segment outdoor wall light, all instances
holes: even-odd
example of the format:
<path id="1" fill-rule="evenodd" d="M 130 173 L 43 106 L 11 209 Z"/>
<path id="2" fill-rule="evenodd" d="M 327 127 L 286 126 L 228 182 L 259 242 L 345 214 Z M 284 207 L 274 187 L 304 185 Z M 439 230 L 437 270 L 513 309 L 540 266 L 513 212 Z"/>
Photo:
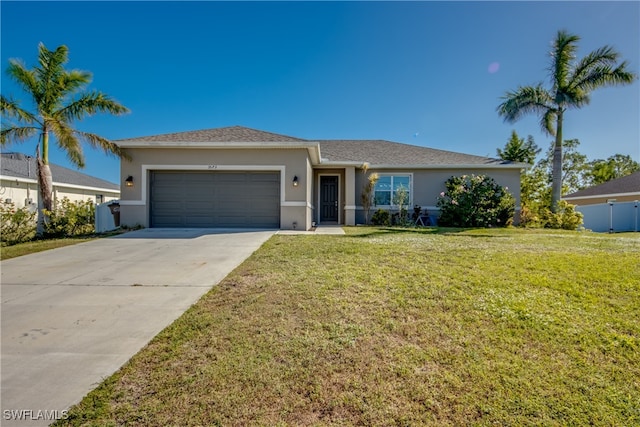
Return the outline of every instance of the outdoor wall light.
<path id="1" fill-rule="evenodd" d="M 295 177 L 294 175 L 293 182 L 293 186 L 296 187 L 297 187 L 299 183 L 297 175 Z"/>
<path id="2" fill-rule="evenodd" d="M 132 176 L 128 176 L 125 181 L 125 185 L 128 187 L 133 187 L 134 183 L 133 177 Z"/>

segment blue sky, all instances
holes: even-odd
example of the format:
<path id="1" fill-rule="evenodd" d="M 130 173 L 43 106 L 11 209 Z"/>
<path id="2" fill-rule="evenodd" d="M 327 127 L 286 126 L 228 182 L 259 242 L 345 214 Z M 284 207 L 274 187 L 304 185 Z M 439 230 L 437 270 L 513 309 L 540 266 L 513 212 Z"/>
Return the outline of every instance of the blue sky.
<path id="1" fill-rule="evenodd" d="M 492 157 L 507 141 L 514 128 L 522 138 L 531 135 L 544 150 L 552 139 L 540 131 L 537 117 L 531 116 L 512 125 L 504 123 L 495 110 L 506 90 L 546 81 L 551 41 L 560 28 L 582 36 L 578 57 L 606 44 L 613 45 L 636 73 L 640 71 L 640 2 L 142 2 L 20 2 L 0 1 L 2 93 L 28 101 L 4 74 L 10 58 L 22 58 L 29 67 L 35 65 L 39 41 L 51 49 L 65 43 L 71 52 L 68 67 L 89 70 L 95 75 L 89 88 L 106 92 L 132 110 L 126 117 L 96 116 L 78 123 L 77 128 L 116 140 L 139 136 L 238 125 L 309 139 L 383 139 Z M 564 138 L 581 140 L 580 151 L 592 159 L 627 153 L 640 162 L 640 84 L 595 90 L 590 105 L 565 115 Z M 121 182 L 118 160 L 87 148 L 85 172 L 116 183 Z M 35 142 L 3 148 L 34 155 Z M 54 163 L 69 166 L 63 154 L 54 149 L 49 158 Z"/>

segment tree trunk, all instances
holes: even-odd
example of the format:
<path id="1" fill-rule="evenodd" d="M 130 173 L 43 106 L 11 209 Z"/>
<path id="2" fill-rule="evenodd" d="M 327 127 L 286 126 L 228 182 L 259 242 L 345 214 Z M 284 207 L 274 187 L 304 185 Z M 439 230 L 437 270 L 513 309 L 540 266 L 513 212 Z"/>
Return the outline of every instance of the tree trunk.
<path id="1" fill-rule="evenodd" d="M 36 232 L 36 237 L 42 237 L 44 233 L 45 225 L 49 221 L 49 217 L 44 211 L 52 211 L 52 194 L 53 192 L 52 177 L 51 171 L 48 163 L 48 133 L 43 131 L 42 138 L 42 159 L 38 152 L 37 159 L 37 169 L 39 193 L 38 206 L 38 218 Z"/>
<path id="2" fill-rule="evenodd" d="M 552 166 L 552 186 L 551 209 L 555 214 L 557 211 L 557 205 L 561 198 L 562 184 L 562 131 L 563 117 L 563 112 L 561 109 L 558 113 L 557 118 L 556 137 L 553 155 Z"/>

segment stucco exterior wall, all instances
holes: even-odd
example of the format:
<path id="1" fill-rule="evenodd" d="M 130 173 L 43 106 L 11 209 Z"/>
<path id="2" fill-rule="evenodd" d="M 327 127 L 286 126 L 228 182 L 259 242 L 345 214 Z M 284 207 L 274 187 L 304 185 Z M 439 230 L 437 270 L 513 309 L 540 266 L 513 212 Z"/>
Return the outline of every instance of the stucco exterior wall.
<path id="1" fill-rule="evenodd" d="M 151 148 L 130 148 L 126 150 L 131 157 L 131 161 L 121 160 L 122 193 L 121 198 L 121 224 L 129 226 L 149 226 L 149 174 L 155 170 L 229 171 L 248 171 L 252 170 L 277 171 L 281 172 L 281 229 L 292 229 L 294 221 L 296 229 L 307 229 L 311 228 L 312 206 L 309 199 L 313 184 L 310 180 L 312 174 L 308 152 L 305 148 L 283 149 L 238 149 L 168 148 L 149 147 Z M 128 176 L 133 176 L 133 187 L 125 187 L 124 182 Z M 293 185 L 294 176 L 298 177 L 298 186 Z"/>
<path id="2" fill-rule="evenodd" d="M 437 202 L 440 193 L 446 190 L 444 182 L 452 176 L 460 176 L 465 174 L 486 175 L 494 178 L 499 185 L 507 187 L 516 200 L 516 219 L 519 215 L 520 203 L 520 169 L 499 169 L 495 168 L 489 169 L 478 168 L 454 169 L 400 169 L 383 170 L 369 169 L 365 175 L 362 169 L 357 169 L 355 174 L 356 196 L 356 223 L 361 224 L 365 222 L 365 215 L 361 200 L 363 188 L 370 174 L 374 173 L 383 174 L 410 174 L 412 178 L 411 183 L 410 200 L 408 208 L 411 213 L 414 205 L 418 205 L 429 210 L 431 215 L 438 215 Z M 370 216 L 379 208 L 371 206 Z"/>
<path id="3" fill-rule="evenodd" d="M 37 182 L 35 180 L 31 181 L 10 179 L 2 179 L 0 182 L 0 199 L 4 202 L 10 200 L 18 209 L 27 206 L 35 210 L 37 209 L 39 194 Z M 54 207 L 56 202 L 66 197 L 72 202 L 92 200 L 96 204 L 98 195 L 102 196 L 102 202 L 119 199 L 120 195 L 118 191 L 95 188 L 84 188 L 80 187 L 76 188 L 54 183 L 53 188 Z"/>

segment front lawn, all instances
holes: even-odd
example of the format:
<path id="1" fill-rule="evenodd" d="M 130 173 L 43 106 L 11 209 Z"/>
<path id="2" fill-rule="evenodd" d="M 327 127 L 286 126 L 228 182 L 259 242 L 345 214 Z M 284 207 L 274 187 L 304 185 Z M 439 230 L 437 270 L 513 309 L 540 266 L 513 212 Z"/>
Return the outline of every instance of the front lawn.
<path id="1" fill-rule="evenodd" d="M 70 418 L 55 425 L 293 425 L 611 425 L 639 425 L 640 417 L 640 237 L 568 232 L 508 230 L 400 230 L 359 227 L 347 229 L 347 236 L 276 235 L 115 374 L 70 410 Z"/>

